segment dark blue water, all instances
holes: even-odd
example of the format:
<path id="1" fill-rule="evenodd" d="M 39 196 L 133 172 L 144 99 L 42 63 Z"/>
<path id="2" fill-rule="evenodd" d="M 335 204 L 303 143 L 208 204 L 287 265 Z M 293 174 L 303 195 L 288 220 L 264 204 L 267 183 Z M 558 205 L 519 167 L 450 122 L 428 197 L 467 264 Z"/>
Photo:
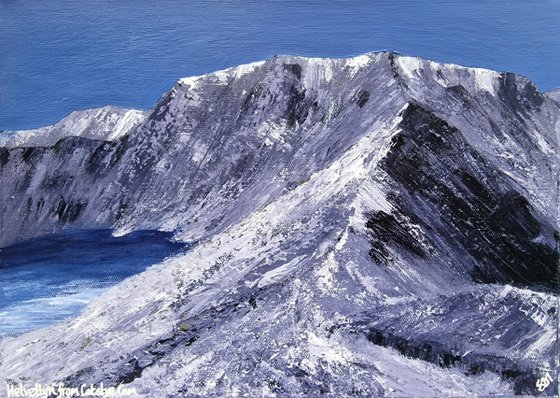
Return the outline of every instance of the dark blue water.
<path id="1" fill-rule="evenodd" d="M 0 249 L 0 336 L 15 334 L 50 325 L 68 317 L 77 315 L 89 302 L 109 287 L 132 275 L 143 271 L 149 266 L 158 262 L 166 257 L 187 249 L 185 245 L 170 241 L 170 234 L 152 231 L 137 231 L 122 237 L 113 237 L 110 230 L 96 230 L 60 234 L 34 239 L 24 243 Z"/>
<path id="2" fill-rule="evenodd" d="M 101 106 L 108 104 L 144 108 L 150 107 L 179 78 L 285 53 L 314 56 L 347 56 L 375 50 L 387 49 L 442 61 L 516 72 L 532 78 L 543 91 L 560 86 L 560 0 L 468 0 L 394 0 L 270 1 L 263 0 L 229 1 L 206 0 L 196 1 L 162 0 L 0 0 L 0 130 L 30 128 L 55 122 L 73 110 Z"/>

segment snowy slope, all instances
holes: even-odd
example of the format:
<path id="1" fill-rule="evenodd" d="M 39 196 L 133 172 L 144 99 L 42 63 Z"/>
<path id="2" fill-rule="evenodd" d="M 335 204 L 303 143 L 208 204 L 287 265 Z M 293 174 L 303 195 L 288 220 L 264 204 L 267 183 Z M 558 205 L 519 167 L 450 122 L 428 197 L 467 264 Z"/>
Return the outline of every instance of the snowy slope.
<path id="1" fill-rule="evenodd" d="M 560 100 L 560 88 L 553 90 L 546 93 L 549 97 L 557 101 L 558 103 Z"/>
<path id="2" fill-rule="evenodd" d="M 105 140 L 112 141 L 124 135 L 138 125 L 145 115 L 144 111 L 106 106 L 106 107 L 73 112 L 59 122 L 54 125 L 32 130 L 8 132 L 3 132 L 0 136 L 0 146 L 11 148 L 21 146 L 52 146 L 60 139 L 67 136 L 79 136 L 92 139 Z"/>
<path id="3" fill-rule="evenodd" d="M 385 53 L 376 53 L 348 59 L 317 59 L 285 56 L 179 81 L 136 128 L 112 142 L 69 137 L 48 148 L 15 148 L 2 150 L 2 244 L 62 228 L 114 226 L 119 234 L 142 227 L 174 230 L 178 239 L 198 242 L 190 252 L 155 266 L 108 291 L 75 320 L 1 342 L 2 376 L 12 381 L 29 378 L 41 382 L 63 381 L 68 385 L 96 383 L 134 385 L 143 397 L 210 396 L 472 396 L 538 394 L 535 385 L 544 368 L 557 368 L 558 248 L 558 141 L 560 106 L 523 77 Z M 542 393 L 551 396 L 558 390 L 555 383 Z"/>

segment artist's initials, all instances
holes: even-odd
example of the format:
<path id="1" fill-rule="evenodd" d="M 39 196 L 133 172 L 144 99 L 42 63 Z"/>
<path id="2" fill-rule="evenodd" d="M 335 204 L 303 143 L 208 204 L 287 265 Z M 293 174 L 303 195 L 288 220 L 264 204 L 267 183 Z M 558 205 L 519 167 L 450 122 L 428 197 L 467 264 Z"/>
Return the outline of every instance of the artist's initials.
<path id="1" fill-rule="evenodd" d="M 553 380 L 552 377 L 548 371 L 544 374 L 546 375 L 537 380 L 536 385 L 537 388 L 539 392 L 543 392 L 550 384 Z"/>

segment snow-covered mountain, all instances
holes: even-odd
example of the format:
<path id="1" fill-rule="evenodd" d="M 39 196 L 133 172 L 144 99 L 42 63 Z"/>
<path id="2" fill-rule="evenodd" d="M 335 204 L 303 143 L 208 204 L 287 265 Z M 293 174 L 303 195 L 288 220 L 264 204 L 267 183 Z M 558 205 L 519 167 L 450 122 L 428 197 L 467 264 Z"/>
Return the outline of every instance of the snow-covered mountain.
<path id="1" fill-rule="evenodd" d="M 32 130 L 21 131 L 3 132 L 0 136 L 0 146 L 9 148 L 20 147 L 27 147 L 52 146 L 60 139 L 67 136 L 79 136 L 93 139 L 108 140 L 112 141 L 126 134 L 140 122 L 146 116 L 144 111 L 106 106 L 106 107 L 73 112 L 65 118 L 54 125 Z"/>
<path id="2" fill-rule="evenodd" d="M 531 394 L 553 395 L 558 391 L 556 382 L 541 392 L 535 387 L 545 368 L 558 377 L 558 141 L 560 133 L 560 105 L 555 94 L 540 93 L 533 83 L 521 76 L 434 62 L 385 52 L 344 59 L 320 59 L 285 56 L 179 81 L 148 113 L 114 112 L 109 116 L 71 114 L 72 122 L 44 129 L 52 146 L 35 137 L 0 148 L 2 228 L 0 242 L 4 245 L 61 229 L 114 227 L 119 235 L 138 228 L 175 231 L 177 239 L 196 243 L 188 253 L 161 263 L 111 289 L 75 320 L 1 342 L 2 375 L 9 380 L 64 381 L 66 385 L 127 383 L 144 396 L 445 396 Z"/>

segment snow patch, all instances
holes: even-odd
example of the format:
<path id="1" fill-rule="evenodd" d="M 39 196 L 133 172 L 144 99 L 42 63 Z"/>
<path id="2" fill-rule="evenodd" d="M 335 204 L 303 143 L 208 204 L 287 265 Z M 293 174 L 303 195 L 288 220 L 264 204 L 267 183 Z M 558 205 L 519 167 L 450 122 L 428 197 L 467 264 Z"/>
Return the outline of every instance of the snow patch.
<path id="1" fill-rule="evenodd" d="M 422 66 L 422 61 L 420 58 L 414 57 L 400 56 L 396 56 L 396 62 L 404 76 L 410 79 L 414 79 L 419 77 L 419 72 Z"/>
<path id="2" fill-rule="evenodd" d="M 496 95 L 495 86 L 494 87 L 495 82 L 499 77 L 498 73 L 490 70 L 479 68 L 470 68 L 474 73 L 475 83 L 478 90 L 486 91 L 492 95 Z"/>
<path id="3" fill-rule="evenodd" d="M 350 73 L 351 77 L 355 76 L 357 72 L 366 67 L 372 62 L 372 58 L 369 54 L 366 54 L 350 58 L 345 61 L 346 66 L 348 66 L 350 70 Z"/>

